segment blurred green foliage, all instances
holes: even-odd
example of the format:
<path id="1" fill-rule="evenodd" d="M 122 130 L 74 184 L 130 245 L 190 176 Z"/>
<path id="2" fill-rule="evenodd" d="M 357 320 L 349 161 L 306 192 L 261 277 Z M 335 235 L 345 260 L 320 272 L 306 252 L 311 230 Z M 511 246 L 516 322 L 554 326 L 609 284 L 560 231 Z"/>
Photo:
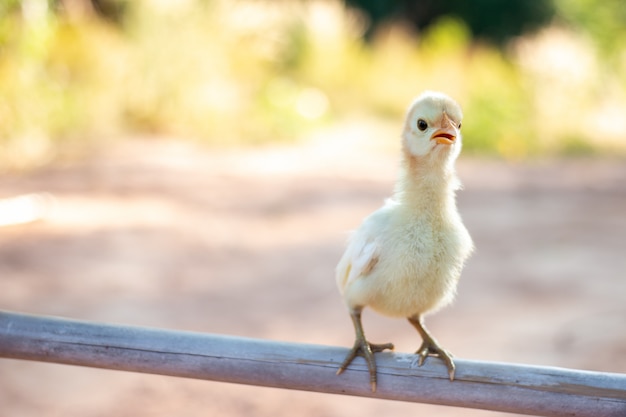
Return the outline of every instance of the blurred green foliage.
<path id="1" fill-rule="evenodd" d="M 598 47 L 600 52 L 606 56 L 624 59 L 623 54 L 623 46 L 626 40 L 626 3 L 621 0 L 604 0 L 600 6 L 597 2 L 590 0 L 555 0 L 559 8 L 561 17 L 576 29 L 584 31 L 588 34 Z"/>
<path id="2" fill-rule="evenodd" d="M 541 31 L 496 44 L 476 40 L 477 28 L 470 18 L 459 12 L 440 15 L 419 32 L 401 23 L 380 24 L 364 42 L 369 20 L 364 14 L 337 1 L 279 2 L 248 1 L 74 0 L 5 0 L 0 6 L 0 168 L 9 169 L 32 166 L 97 141 L 140 133 L 193 138 L 217 145 L 264 143 L 297 139 L 310 130 L 358 113 L 363 118 L 401 118 L 411 99 L 425 89 L 443 90 L 459 100 L 465 111 L 464 131 L 466 151 L 517 158 L 549 153 L 577 154 L 590 152 L 622 150 L 625 139 L 626 75 L 624 8 L 619 0 L 606 1 L 600 9 L 587 0 L 555 1 L 556 20 Z M 531 24 L 522 20 L 514 29 L 516 34 Z M 482 12 L 474 2 L 474 16 Z"/>

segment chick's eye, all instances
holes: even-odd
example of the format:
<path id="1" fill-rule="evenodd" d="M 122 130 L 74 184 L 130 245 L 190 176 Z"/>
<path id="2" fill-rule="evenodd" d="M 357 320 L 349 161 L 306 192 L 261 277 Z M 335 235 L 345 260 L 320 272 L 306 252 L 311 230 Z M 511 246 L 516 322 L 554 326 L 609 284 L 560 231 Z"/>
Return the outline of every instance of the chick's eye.
<path id="1" fill-rule="evenodd" d="M 417 122 L 417 126 L 420 131 L 425 131 L 428 127 L 428 125 L 426 121 L 422 119 L 419 119 Z"/>
<path id="2" fill-rule="evenodd" d="M 459 121 L 458 128 L 459 129 L 461 129 L 462 125 L 461 121 L 460 123 Z"/>

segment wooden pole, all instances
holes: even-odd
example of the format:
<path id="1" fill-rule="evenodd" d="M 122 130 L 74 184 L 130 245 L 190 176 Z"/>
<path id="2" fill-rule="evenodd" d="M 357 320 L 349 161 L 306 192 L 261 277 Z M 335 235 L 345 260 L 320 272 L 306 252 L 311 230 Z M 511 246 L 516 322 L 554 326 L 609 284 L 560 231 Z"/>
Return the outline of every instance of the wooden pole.
<path id="1" fill-rule="evenodd" d="M 278 342 L 216 335 L 94 323 L 56 318 L 26 315 L 0 311 L 0 357 L 48 362 L 263 386 L 474 408 L 546 416 L 626 416 L 626 375 L 456 359 L 456 379 L 450 383 L 445 365 L 436 358 L 428 358 L 423 367 L 417 367 L 415 355 L 400 353 L 377 353 L 379 382 L 377 393 L 371 393 L 367 369 L 363 360 L 357 359 L 340 377 L 334 374 L 347 352 L 346 348 Z"/>

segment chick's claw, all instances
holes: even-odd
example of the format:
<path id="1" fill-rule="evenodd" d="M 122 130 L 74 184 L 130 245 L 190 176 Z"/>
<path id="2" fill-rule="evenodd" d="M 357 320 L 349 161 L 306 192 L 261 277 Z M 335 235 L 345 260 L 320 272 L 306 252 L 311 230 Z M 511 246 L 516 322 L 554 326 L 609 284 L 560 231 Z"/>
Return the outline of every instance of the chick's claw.
<path id="1" fill-rule="evenodd" d="M 381 352 L 385 350 L 392 350 L 395 348 L 394 347 L 393 343 L 376 344 L 370 343 L 369 343 L 371 351 L 375 353 Z"/>

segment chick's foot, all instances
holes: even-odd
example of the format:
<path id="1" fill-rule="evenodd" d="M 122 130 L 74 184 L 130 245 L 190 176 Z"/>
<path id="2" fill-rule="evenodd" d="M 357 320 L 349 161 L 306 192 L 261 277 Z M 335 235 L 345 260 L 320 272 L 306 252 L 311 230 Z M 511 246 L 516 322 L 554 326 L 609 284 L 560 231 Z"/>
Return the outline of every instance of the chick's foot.
<path id="1" fill-rule="evenodd" d="M 436 356 L 442 359 L 445 363 L 448 369 L 450 381 L 454 380 L 455 371 L 455 367 L 454 363 L 452 359 L 452 354 L 447 351 L 439 346 L 436 342 L 430 342 L 424 341 L 420 347 L 415 353 L 419 356 L 418 362 L 418 366 L 422 366 L 427 356 Z"/>
<path id="2" fill-rule="evenodd" d="M 377 344 L 371 343 L 363 338 L 357 338 L 353 347 L 348 354 L 337 372 L 337 375 L 341 374 L 357 356 L 362 356 L 366 361 L 370 376 L 370 383 L 372 392 L 376 392 L 377 382 L 377 377 L 376 364 L 374 354 L 388 349 L 393 351 L 394 347 L 393 343 Z"/>
<path id="3" fill-rule="evenodd" d="M 454 381 L 455 371 L 455 365 L 452 358 L 452 354 L 441 347 L 425 328 L 420 317 L 416 318 L 409 318 L 409 322 L 418 330 L 423 340 L 423 342 L 419 349 L 415 353 L 419 355 L 418 362 L 418 366 L 422 366 L 427 356 L 436 356 L 443 360 L 447 367 L 450 381 Z"/>

